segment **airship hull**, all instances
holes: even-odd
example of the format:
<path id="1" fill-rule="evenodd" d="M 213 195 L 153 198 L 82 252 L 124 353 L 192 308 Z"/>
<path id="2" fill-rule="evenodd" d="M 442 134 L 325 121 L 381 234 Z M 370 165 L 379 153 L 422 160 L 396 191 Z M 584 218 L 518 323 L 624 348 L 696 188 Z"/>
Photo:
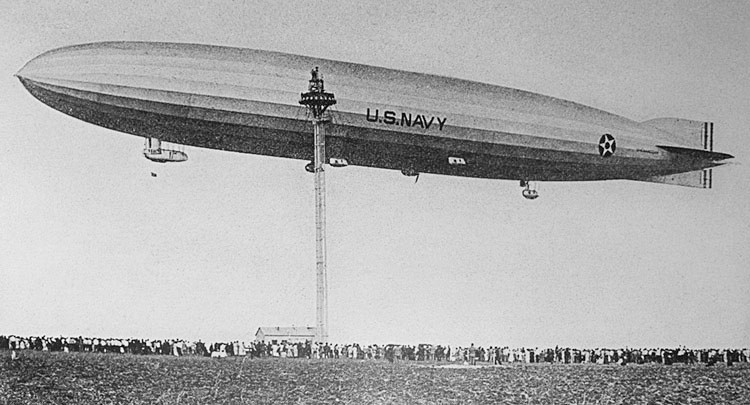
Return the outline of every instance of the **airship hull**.
<path id="1" fill-rule="evenodd" d="M 71 116 L 116 131 L 197 147 L 306 160 L 313 159 L 312 127 L 304 107 L 298 104 L 300 93 L 305 90 L 310 69 L 317 66 L 324 75 L 327 90 L 335 93 L 338 101 L 325 127 L 328 157 L 343 159 L 353 165 L 482 178 L 561 181 L 636 179 L 694 170 L 715 165 L 702 159 L 681 157 L 655 146 L 662 143 L 681 147 L 680 136 L 579 104 L 518 90 L 449 78 L 271 52 L 187 44 L 176 44 L 116 42 L 66 47 L 40 55 L 17 74 L 29 92 L 44 103 Z M 602 155 L 599 142 L 604 134 L 611 134 L 618 144 L 611 156 Z"/>

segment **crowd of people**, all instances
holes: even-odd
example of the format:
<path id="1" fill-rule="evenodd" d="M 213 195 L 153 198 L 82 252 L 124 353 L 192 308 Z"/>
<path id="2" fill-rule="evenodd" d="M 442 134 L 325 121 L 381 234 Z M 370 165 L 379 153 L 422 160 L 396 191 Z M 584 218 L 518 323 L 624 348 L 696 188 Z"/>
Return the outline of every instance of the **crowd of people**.
<path id="1" fill-rule="evenodd" d="M 78 337 L 53 337 L 39 336 L 35 337 L 7 336 L 0 335 L 0 348 L 12 350 L 30 350 L 60 352 L 86 352 L 155 355 L 173 355 L 177 356 L 190 355 L 209 356 L 214 352 L 222 352 L 228 355 L 246 355 L 241 349 L 245 347 L 238 342 L 229 342 L 205 343 L 200 340 L 196 342 L 178 339 L 157 340 L 145 339 L 126 339 Z"/>
<path id="2" fill-rule="evenodd" d="M 85 352 L 145 355 L 198 356 L 222 357 L 233 356 L 296 358 L 376 360 L 383 359 L 391 362 L 416 361 L 461 363 L 469 365 L 484 364 L 530 363 L 589 364 L 635 364 L 654 363 L 668 365 L 675 363 L 712 365 L 720 362 L 730 366 L 736 363 L 747 363 L 750 358 L 750 349 L 690 349 L 686 347 L 668 348 L 630 348 L 610 349 L 606 348 L 584 349 L 555 347 L 551 348 L 512 348 L 505 346 L 476 347 L 472 344 L 467 347 L 454 347 L 428 344 L 410 345 L 398 345 L 320 344 L 309 341 L 301 342 L 274 341 L 268 342 L 257 341 L 248 343 L 238 341 L 228 342 L 216 342 L 190 341 L 178 339 L 155 340 L 147 339 L 125 339 L 78 337 L 39 337 L 0 336 L 0 348 L 14 351 L 31 350 L 57 352 Z"/>

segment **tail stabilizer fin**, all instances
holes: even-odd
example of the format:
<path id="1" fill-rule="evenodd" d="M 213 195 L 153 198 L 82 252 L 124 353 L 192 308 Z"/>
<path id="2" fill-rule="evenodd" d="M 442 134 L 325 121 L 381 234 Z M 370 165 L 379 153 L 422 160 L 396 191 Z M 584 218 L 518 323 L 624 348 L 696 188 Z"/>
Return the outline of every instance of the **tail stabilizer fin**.
<path id="1" fill-rule="evenodd" d="M 702 150 L 713 151 L 713 122 L 709 122 L 690 120 L 678 118 L 658 118 L 642 122 L 644 123 L 670 133 L 681 139 L 684 146 Z"/>
<path id="2" fill-rule="evenodd" d="M 701 159 L 714 162 L 720 161 L 733 158 L 733 156 L 729 154 L 699 149 L 695 149 L 671 146 L 661 145 L 656 145 L 657 147 L 667 151 L 673 154 L 692 157 L 692 158 Z"/>
<path id="3" fill-rule="evenodd" d="M 643 179 L 641 180 L 648 182 L 658 183 L 697 188 L 704 188 L 708 189 L 712 188 L 712 169 L 705 169 L 682 173 L 662 176 L 656 176 Z"/>

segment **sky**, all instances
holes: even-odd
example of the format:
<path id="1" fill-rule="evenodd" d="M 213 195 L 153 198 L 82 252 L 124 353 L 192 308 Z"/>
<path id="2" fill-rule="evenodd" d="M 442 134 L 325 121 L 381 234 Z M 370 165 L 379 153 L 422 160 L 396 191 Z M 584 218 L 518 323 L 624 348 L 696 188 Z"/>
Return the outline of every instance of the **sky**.
<path id="1" fill-rule="evenodd" d="M 114 40 L 174 41 L 264 49 L 454 77 L 527 90 L 582 103 L 639 121 L 661 117 L 678 117 L 715 122 L 714 150 L 734 154 L 736 163 L 714 170 L 712 190 L 625 181 L 538 183 L 539 200 L 525 201 L 517 182 L 422 175 L 417 183 L 396 171 L 351 167 L 326 170 L 330 341 L 338 342 L 478 345 L 609 347 L 631 346 L 750 347 L 750 271 L 749 148 L 746 141 L 750 124 L 750 6 L 747 2 L 653 1 L 360 2 L 196 1 L 0 1 L 5 3 L 0 21 L 0 227 L 0 334 L 250 340 L 259 326 L 315 325 L 315 244 L 313 178 L 299 161 L 186 147 L 187 163 L 161 165 L 142 158 L 143 139 L 104 129 L 57 112 L 32 97 L 13 76 L 28 60 L 52 48 L 81 43 Z"/>

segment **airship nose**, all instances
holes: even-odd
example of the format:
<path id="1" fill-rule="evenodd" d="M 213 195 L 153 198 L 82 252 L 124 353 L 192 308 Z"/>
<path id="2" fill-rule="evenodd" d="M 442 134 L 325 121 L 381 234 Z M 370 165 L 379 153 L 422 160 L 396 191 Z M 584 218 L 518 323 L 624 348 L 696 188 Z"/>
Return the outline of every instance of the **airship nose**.
<path id="1" fill-rule="evenodd" d="M 24 65 L 21 69 L 16 72 L 14 76 L 20 79 L 33 79 L 38 77 L 44 71 L 45 65 L 48 65 L 48 59 L 51 59 L 46 55 L 50 52 L 46 52 L 32 59 Z"/>
<path id="2" fill-rule="evenodd" d="M 24 79 L 36 82 L 49 83 L 51 84 L 57 81 L 67 79 L 71 79 L 75 77 L 77 72 L 76 65 L 76 46 L 71 46 L 56 49 L 43 53 L 27 62 L 14 76 L 24 81 Z"/>
<path id="3" fill-rule="evenodd" d="M 22 81 L 23 81 L 24 78 L 28 77 L 29 73 L 27 68 L 28 66 L 33 60 L 26 64 L 19 70 L 13 75 L 15 77 Z"/>
<path id="4" fill-rule="evenodd" d="M 127 58 L 123 55 L 125 46 L 118 43 L 107 43 L 103 42 L 62 47 L 43 53 L 27 62 L 15 75 L 32 95 L 47 104 L 55 100 L 52 94 L 88 99 L 93 99 L 109 85 L 114 84 L 129 84 L 120 82 L 122 77 L 131 78 L 138 76 L 131 73 L 137 69 L 134 63 L 126 64 Z"/>
<path id="5" fill-rule="evenodd" d="M 94 43 L 68 46 L 47 51 L 34 58 L 24 65 L 15 75 L 25 84 L 30 82 L 36 85 L 85 91 L 98 90 L 105 84 L 130 84 L 119 82 L 129 80 L 138 74 L 140 60 L 127 57 L 135 45 L 127 43 L 113 42 Z"/>
<path id="6" fill-rule="evenodd" d="M 106 72 L 118 66 L 119 60 L 107 60 L 101 56 L 107 49 L 112 47 L 104 43 L 74 45 L 51 50 L 41 54 L 27 62 L 14 76 L 18 78 L 29 93 L 44 103 L 64 112 L 70 111 L 70 106 L 60 100 L 70 97 L 92 100 L 96 98 L 96 91 L 100 90 L 104 82 L 100 80 L 101 72 Z"/>
<path id="7" fill-rule="evenodd" d="M 19 70 L 14 75 L 14 77 L 18 78 L 24 87 L 34 96 L 44 102 L 39 96 L 38 90 L 39 90 L 43 82 L 39 73 L 39 59 L 45 55 L 43 54 L 38 56 L 27 63 Z"/>
<path id="8" fill-rule="evenodd" d="M 53 51 L 42 53 L 28 62 L 20 69 L 14 75 L 31 94 L 45 103 L 45 101 L 41 96 L 40 91 L 44 86 L 55 82 L 54 78 L 59 75 L 54 71 L 60 67 L 55 68 L 52 57 L 50 55 Z"/>
<path id="9" fill-rule="evenodd" d="M 16 72 L 13 76 L 20 79 L 24 78 L 26 74 L 25 72 L 26 68 L 30 62 L 32 61 L 28 62 L 20 69 Z"/>

